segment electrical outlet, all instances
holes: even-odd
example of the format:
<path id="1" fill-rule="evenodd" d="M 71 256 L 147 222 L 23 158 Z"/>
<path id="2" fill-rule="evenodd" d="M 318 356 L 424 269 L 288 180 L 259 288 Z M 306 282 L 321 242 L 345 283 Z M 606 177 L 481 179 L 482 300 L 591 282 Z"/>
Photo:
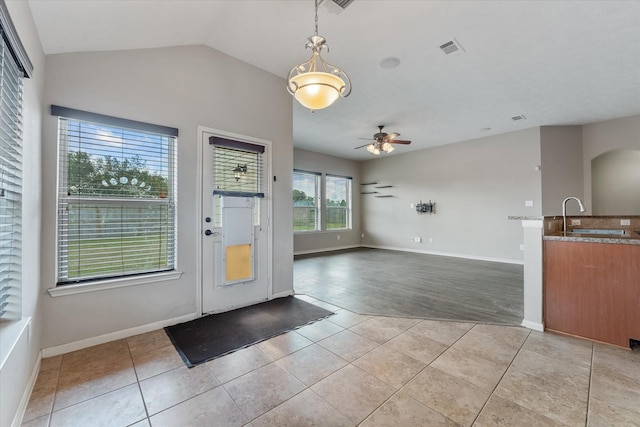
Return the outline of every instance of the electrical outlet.
<path id="1" fill-rule="evenodd" d="M 365 234 L 363 232 L 361 235 L 362 240 L 363 239 L 365 238 Z"/>
<path id="2" fill-rule="evenodd" d="M 520 251 L 524 251 L 525 249 L 525 248 L 524 244 L 520 244 Z"/>
<path id="3" fill-rule="evenodd" d="M 620 219 L 620 225 L 623 226 L 630 226 L 630 219 Z"/>
<path id="4" fill-rule="evenodd" d="M 581 220 L 579 219 L 571 219 L 571 223 L 572 227 L 574 225 L 581 225 Z"/>
<path id="5" fill-rule="evenodd" d="M 534 205 L 534 201 L 532 200 L 526 200 L 525 202 L 525 206 L 528 207 L 533 207 Z"/>
<path id="6" fill-rule="evenodd" d="M 341 237 L 338 233 L 337 238 L 337 240 L 340 240 Z"/>
<path id="7" fill-rule="evenodd" d="M 433 243 L 433 239 L 431 236 L 429 239 L 429 243 Z"/>
<path id="8" fill-rule="evenodd" d="M 415 236 L 413 239 L 413 241 L 417 243 L 421 243 L 422 242 L 422 238 L 418 236 Z"/>

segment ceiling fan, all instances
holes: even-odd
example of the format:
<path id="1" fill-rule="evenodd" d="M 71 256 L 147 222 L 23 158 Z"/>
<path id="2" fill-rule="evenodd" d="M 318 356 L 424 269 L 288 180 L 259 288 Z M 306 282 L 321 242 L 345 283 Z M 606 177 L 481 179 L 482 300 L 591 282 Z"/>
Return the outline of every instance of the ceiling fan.
<path id="1" fill-rule="evenodd" d="M 373 135 L 373 142 L 368 144 L 363 145 L 355 148 L 356 149 L 367 147 L 367 151 L 374 155 L 378 155 L 382 152 L 391 153 L 395 149 L 391 144 L 404 144 L 406 145 L 411 144 L 411 141 L 405 140 L 401 140 L 395 139 L 401 135 L 395 132 L 388 134 L 383 131 L 384 125 L 378 125 L 379 132 Z M 369 140 L 370 138 L 358 138 L 361 139 L 365 139 Z"/>

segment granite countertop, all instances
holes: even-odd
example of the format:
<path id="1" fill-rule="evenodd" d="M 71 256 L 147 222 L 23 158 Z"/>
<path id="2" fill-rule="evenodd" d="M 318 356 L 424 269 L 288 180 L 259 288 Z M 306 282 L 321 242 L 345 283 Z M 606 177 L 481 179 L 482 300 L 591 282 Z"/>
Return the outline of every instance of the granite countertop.
<path id="1" fill-rule="evenodd" d="M 559 232 L 547 234 L 543 236 L 543 240 L 565 241 L 576 242 L 601 243 L 621 244 L 640 245 L 640 233 L 633 231 L 628 234 L 617 236 L 619 235 L 612 235 L 602 236 L 591 234 L 565 233 L 561 231 Z"/>

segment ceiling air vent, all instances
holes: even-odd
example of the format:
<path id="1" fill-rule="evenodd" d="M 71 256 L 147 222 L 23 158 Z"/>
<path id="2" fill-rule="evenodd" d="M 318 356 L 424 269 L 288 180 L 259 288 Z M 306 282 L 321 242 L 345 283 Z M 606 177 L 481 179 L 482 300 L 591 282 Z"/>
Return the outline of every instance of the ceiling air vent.
<path id="1" fill-rule="evenodd" d="M 320 6 L 322 6 L 330 12 L 334 14 L 338 15 L 344 11 L 354 0 L 321 0 Z"/>
<path id="2" fill-rule="evenodd" d="M 525 119 L 527 118 L 523 115 L 517 115 L 519 116 L 514 116 L 510 118 L 514 121 L 526 120 Z"/>
<path id="3" fill-rule="evenodd" d="M 440 49 L 447 55 L 459 54 L 460 53 L 465 51 L 455 39 L 453 39 L 441 45 L 440 44 Z"/>

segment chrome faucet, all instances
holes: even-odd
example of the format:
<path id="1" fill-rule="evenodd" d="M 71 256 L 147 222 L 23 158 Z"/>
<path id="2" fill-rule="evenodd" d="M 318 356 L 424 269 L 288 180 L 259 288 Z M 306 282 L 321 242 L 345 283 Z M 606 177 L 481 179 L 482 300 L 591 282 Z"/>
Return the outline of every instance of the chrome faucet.
<path id="1" fill-rule="evenodd" d="M 566 210 L 566 204 L 568 200 L 573 199 L 577 201 L 579 205 L 580 211 L 581 212 L 585 212 L 586 210 L 583 205 L 579 198 L 572 196 L 570 196 L 563 200 L 562 204 L 563 226 L 563 230 L 566 234 L 567 229 Z"/>

